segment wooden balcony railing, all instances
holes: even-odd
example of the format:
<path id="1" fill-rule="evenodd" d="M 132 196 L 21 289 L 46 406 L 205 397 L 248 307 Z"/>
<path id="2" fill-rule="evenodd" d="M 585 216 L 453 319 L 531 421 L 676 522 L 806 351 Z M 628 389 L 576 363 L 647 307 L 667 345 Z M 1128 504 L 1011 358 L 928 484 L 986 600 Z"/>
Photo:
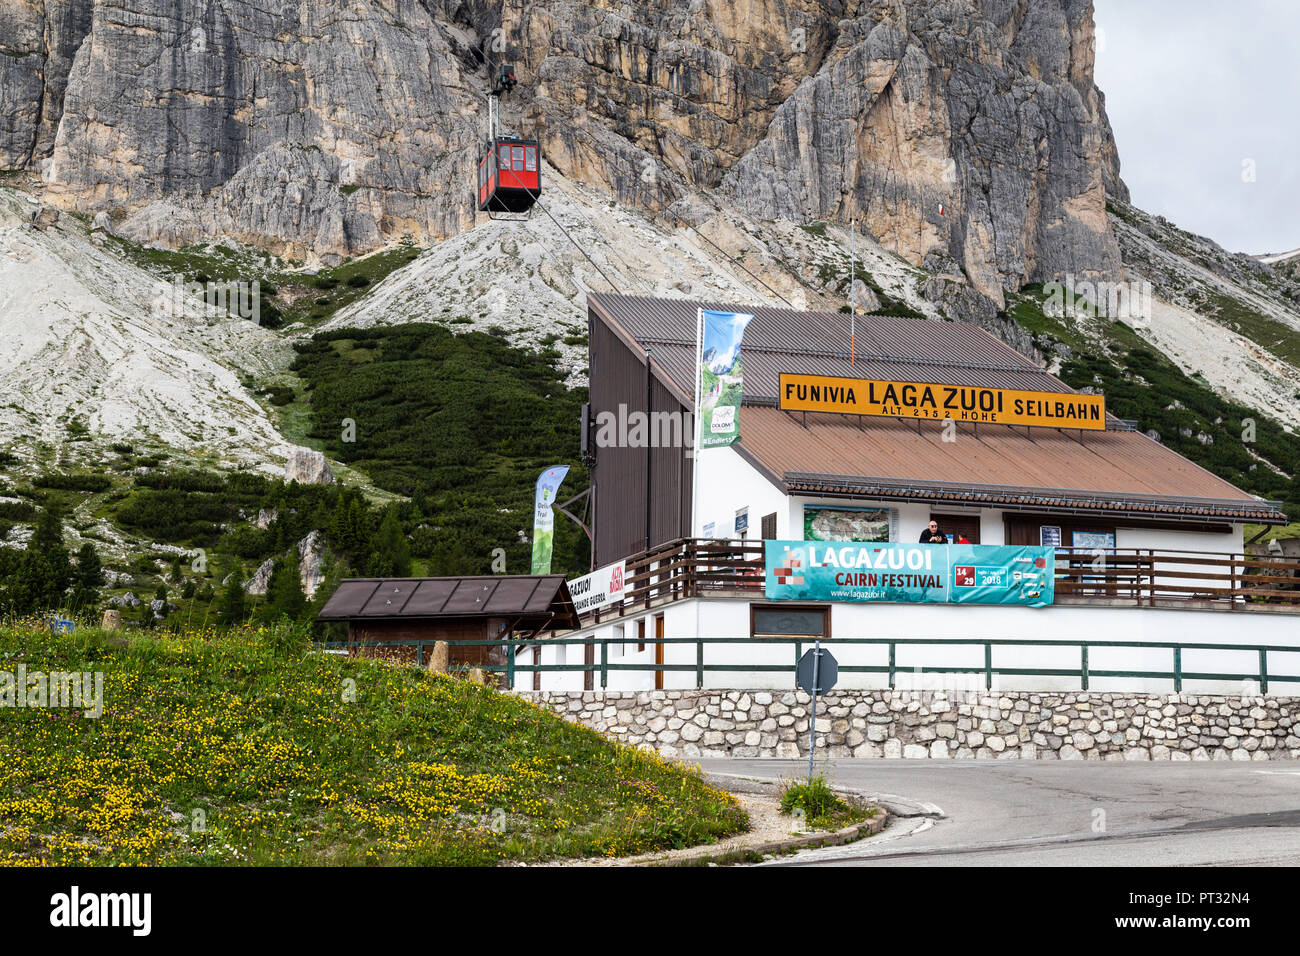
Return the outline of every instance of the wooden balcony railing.
<path id="1" fill-rule="evenodd" d="M 1128 604 L 1134 606 L 1178 606 L 1241 611 L 1267 609 L 1300 611 L 1300 559 L 1189 551 L 1126 549 L 1102 552 L 1057 548 L 1055 594 L 1064 603 Z M 761 597 L 764 591 L 765 569 L 763 541 L 749 540 L 678 539 L 626 560 L 624 600 L 583 615 L 584 625 L 636 613 L 651 607 L 699 595 L 736 593 Z"/>

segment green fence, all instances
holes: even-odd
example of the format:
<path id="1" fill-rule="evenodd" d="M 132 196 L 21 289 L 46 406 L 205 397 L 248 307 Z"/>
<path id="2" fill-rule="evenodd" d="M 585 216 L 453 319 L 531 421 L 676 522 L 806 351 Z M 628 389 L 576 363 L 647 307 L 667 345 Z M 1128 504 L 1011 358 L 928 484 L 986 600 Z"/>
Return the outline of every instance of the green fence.
<path id="1" fill-rule="evenodd" d="M 1081 690 L 1089 690 L 1092 678 L 1170 680 L 1174 691 L 1182 692 L 1184 680 L 1257 681 L 1261 693 L 1267 693 L 1271 683 L 1300 682 L 1300 674 L 1274 673 L 1269 666 L 1269 653 L 1300 653 L 1300 646 L 1242 644 L 1053 640 L 992 640 L 973 638 L 839 638 L 822 640 L 820 645 L 833 651 L 860 646 L 888 646 L 888 664 L 839 664 L 840 674 L 885 674 L 890 688 L 896 688 L 898 673 L 983 675 L 984 688 L 992 691 L 994 677 L 1076 677 Z M 507 687 L 513 687 L 518 674 L 591 673 L 594 690 L 598 675 L 600 689 L 607 689 L 610 673 L 633 672 L 654 674 L 694 673 L 696 690 L 705 688 L 705 674 L 734 672 L 786 674 L 793 688 L 795 664 L 814 641 L 785 638 L 648 638 L 634 641 L 589 637 L 534 640 L 448 642 L 452 648 L 484 648 L 500 650 L 505 664 L 476 665 L 486 672 L 504 675 Z M 949 646 L 983 646 L 983 667 L 945 666 L 898 667 L 897 649 L 912 646 Z M 1170 670 L 1121 670 L 1092 668 L 1089 664 L 1089 650 L 1103 648 L 1162 649 L 1170 652 Z M 1057 668 L 994 667 L 994 648 L 1029 648 L 1070 647 L 1078 650 L 1079 667 Z M 1183 652 L 1189 650 L 1255 652 L 1257 665 L 1248 672 L 1227 673 L 1184 670 Z M 695 647 L 695 663 L 611 663 L 609 645 L 644 644 L 647 649 L 657 645 Z M 783 645 L 790 647 L 789 664 L 721 663 L 708 661 L 705 648 L 730 645 L 764 646 Z M 520 651 L 561 646 L 594 647 L 592 663 L 524 664 L 517 661 Z M 415 664 L 423 666 L 434 640 L 415 639 L 375 642 L 329 642 L 317 644 L 319 650 L 415 649 Z"/>

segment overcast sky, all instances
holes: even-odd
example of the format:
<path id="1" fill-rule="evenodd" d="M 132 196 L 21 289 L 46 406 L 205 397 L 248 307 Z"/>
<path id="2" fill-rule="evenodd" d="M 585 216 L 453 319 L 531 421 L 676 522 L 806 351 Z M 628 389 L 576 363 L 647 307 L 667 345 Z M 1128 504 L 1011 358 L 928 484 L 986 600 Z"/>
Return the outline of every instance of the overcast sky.
<path id="1" fill-rule="evenodd" d="M 1129 187 L 1135 205 L 1213 239 L 1229 250 L 1259 254 L 1300 248 L 1300 0 L 1094 0 L 1099 39 L 1095 81 L 1103 92 L 1119 150 L 1122 177 Z"/>

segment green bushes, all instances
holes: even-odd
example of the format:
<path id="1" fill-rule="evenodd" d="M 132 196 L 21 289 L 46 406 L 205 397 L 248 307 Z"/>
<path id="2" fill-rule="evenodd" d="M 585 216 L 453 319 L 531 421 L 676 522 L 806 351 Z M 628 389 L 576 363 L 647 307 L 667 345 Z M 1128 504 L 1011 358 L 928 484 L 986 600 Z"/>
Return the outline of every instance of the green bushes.
<path id="1" fill-rule="evenodd" d="M 1073 388 L 1094 387 L 1106 394 L 1108 411 L 1119 417 L 1137 421 L 1142 431 L 1155 430 L 1166 446 L 1243 489 L 1266 498 L 1283 501 L 1289 514 L 1300 514 L 1300 445 L 1273 418 L 1215 394 L 1210 387 L 1186 375 L 1174 363 L 1156 352 L 1132 330 L 1118 322 L 1110 326 L 1112 357 L 1079 357 L 1064 363 L 1060 377 Z M 1259 460 L 1273 465 L 1285 474 L 1280 475 Z"/>
<path id="2" fill-rule="evenodd" d="M 780 806 L 781 812 L 788 815 L 800 808 L 803 812 L 809 822 L 829 815 L 838 810 L 847 809 L 847 805 L 838 797 L 821 776 L 814 776 L 806 783 L 792 783 L 787 786 L 782 795 Z"/>
<path id="3" fill-rule="evenodd" d="M 111 486 L 111 481 L 108 477 L 98 474 L 65 474 L 49 473 L 33 478 L 33 484 L 36 488 L 93 492 L 104 492 Z"/>
<path id="4" fill-rule="evenodd" d="M 419 533 L 411 552 L 448 573 L 490 573 L 493 548 L 505 548 L 510 570 L 526 569 L 529 563 L 533 489 L 538 473 L 554 464 L 572 465 L 564 491 L 578 492 L 586 486 L 586 471 L 578 464 L 579 414 L 586 390 L 568 390 L 560 373 L 540 354 L 513 347 L 495 336 L 474 332 L 457 336 L 441 325 L 415 324 L 384 328 L 337 330 L 298 344 L 293 370 L 305 381 L 311 408 L 311 436 L 325 443 L 328 453 L 367 473 L 377 486 L 416 498 L 427 528 Z M 576 571 L 587 568 L 586 538 L 563 517 L 556 522 L 555 570 Z M 339 425 L 345 418 L 357 422 L 355 442 L 343 442 Z"/>
<path id="5" fill-rule="evenodd" d="M 814 830 L 835 830 L 861 822 L 874 816 L 878 811 L 859 802 L 849 803 L 835 793 L 823 777 L 815 776 L 805 783 L 790 781 L 785 783 L 779 808 L 783 814 L 801 816 L 806 828 Z"/>

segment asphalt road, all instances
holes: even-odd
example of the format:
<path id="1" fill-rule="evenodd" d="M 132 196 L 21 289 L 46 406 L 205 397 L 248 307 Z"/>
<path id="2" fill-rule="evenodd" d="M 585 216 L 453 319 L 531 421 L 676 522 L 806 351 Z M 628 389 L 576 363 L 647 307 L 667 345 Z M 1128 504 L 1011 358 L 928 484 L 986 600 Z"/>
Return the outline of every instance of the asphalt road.
<path id="1" fill-rule="evenodd" d="M 888 807 L 894 819 L 881 835 L 848 846 L 808 851 L 778 860 L 775 865 L 1004 866 L 1127 866 L 1300 865 L 1300 761 L 1261 763 L 1164 763 L 993 761 L 819 760 L 818 769 L 835 787 L 857 791 Z M 806 775 L 807 761 L 719 759 L 699 761 L 707 772 L 773 780 Z"/>

